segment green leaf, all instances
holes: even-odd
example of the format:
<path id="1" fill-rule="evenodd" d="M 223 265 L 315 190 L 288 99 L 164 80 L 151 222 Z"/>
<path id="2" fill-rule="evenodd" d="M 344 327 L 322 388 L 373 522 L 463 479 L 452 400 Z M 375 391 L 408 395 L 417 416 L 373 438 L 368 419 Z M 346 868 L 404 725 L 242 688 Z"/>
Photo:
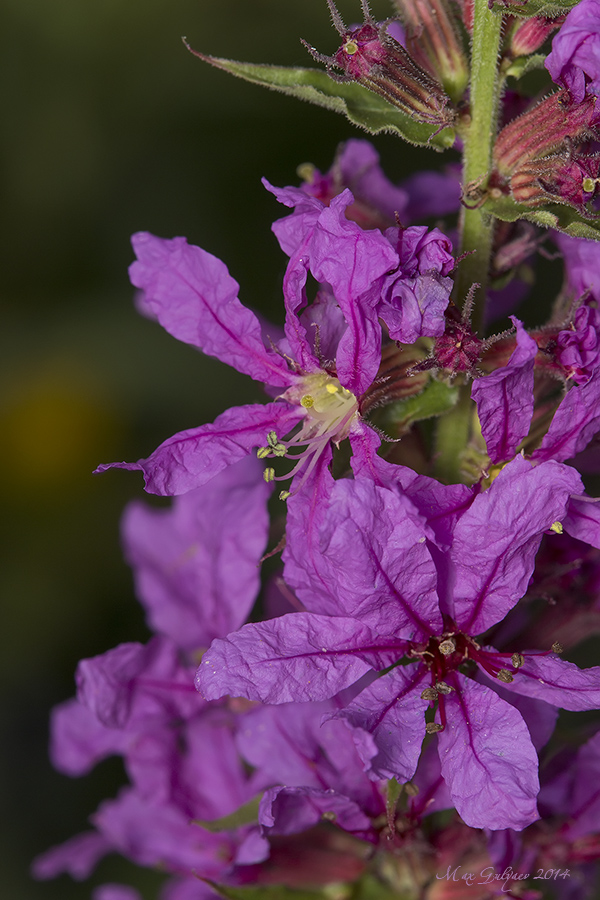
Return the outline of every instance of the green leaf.
<path id="1" fill-rule="evenodd" d="M 580 1 L 578 0 L 526 0 L 522 3 L 514 3 L 505 4 L 503 0 L 499 0 L 494 4 L 494 9 L 500 11 L 522 18 L 529 18 L 535 16 L 543 16 L 551 19 L 568 12 Z"/>
<path id="2" fill-rule="evenodd" d="M 528 57 L 526 56 L 516 58 L 504 74 L 519 79 L 530 71 L 543 68 L 546 57 L 546 54 L 534 54 Z"/>
<path id="3" fill-rule="evenodd" d="M 194 824 L 198 825 L 212 833 L 216 833 L 227 830 L 231 830 L 244 825 L 255 823 L 258 818 L 258 813 L 261 796 L 263 795 L 259 794 L 230 814 L 221 818 L 214 820 L 194 820 Z"/>
<path id="4" fill-rule="evenodd" d="M 458 399 L 459 391 L 458 386 L 452 386 L 432 378 L 421 393 L 396 402 L 385 408 L 381 419 L 376 422 L 385 432 L 388 428 L 396 435 L 400 436 L 415 422 L 442 415 L 454 407 Z"/>
<path id="5" fill-rule="evenodd" d="M 503 221 L 511 222 L 521 219 L 526 219 L 542 227 L 554 229 L 574 237 L 600 241 L 600 215 L 587 219 L 572 207 L 560 204 L 548 204 L 541 208 L 530 208 L 523 204 L 519 204 L 509 197 L 503 197 L 498 200 L 487 200 L 482 209 Z"/>
<path id="6" fill-rule="evenodd" d="M 454 142 L 454 131 L 448 127 L 437 133 L 435 126 L 417 121 L 356 82 L 336 82 L 323 70 L 308 68 L 294 68 L 246 63 L 205 55 L 192 50 L 195 55 L 214 66 L 245 80 L 306 101 L 345 115 L 354 124 L 373 134 L 384 132 L 395 133 L 411 144 L 426 146 L 439 151 L 451 147 Z"/>

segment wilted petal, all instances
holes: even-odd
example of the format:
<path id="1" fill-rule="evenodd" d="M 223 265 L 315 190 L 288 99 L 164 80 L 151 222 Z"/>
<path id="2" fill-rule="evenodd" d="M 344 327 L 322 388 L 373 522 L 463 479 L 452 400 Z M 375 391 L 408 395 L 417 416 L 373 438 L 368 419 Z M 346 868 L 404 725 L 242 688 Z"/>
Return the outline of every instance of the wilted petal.
<path id="1" fill-rule="evenodd" d="M 277 402 L 264 405 L 258 404 L 232 408 L 226 411 L 212 423 L 178 433 L 165 441 L 148 458 L 132 463 L 113 463 L 100 465 L 94 472 L 100 473 L 112 468 L 143 472 L 146 490 L 150 493 L 169 496 L 185 493 L 202 485 L 228 466 L 247 456 L 253 449 L 265 445 L 270 432 L 275 431 L 279 437 L 288 433 L 304 415 L 304 409 Z"/>
<path id="2" fill-rule="evenodd" d="M 397 640 L 376 635 L 369 627 L 352 618 L 321 616 L 308 613 L 292 613 L 270 621 L 249 624 L 222 640 L 216 640 L 204 656 L 196 674 L 196 687 L 206 699 L 217 699 L 226 694 L 269 703 L 283 703 L 291 701 L 323 700 L 331 697 L 352 684 L 371 668 L 383 668 L 402 655 L 403 645 Z"/>
<path id="3" fill-rule="evenodd" d="M 454 596 L 455 620 L 466 633 L 480 634 L 502 619 L 525 593 L 534 567 L 534 559 L 543 534 L 555 522 L 565 517 L 571 493 L 582 493 L 580 476 L 574 469 L 551 461 L 534 467 L 522 457 L 518 456 L 502 470 L 489 489 L 478 495 L 456 525 L 451 553 L 456 573 Z"/>
<path id="4" fill-rule="evenodd" d="M 445 326 L 444 313 L 448 305 L 453 282 L 451 278 L 424 273 L 413 277 L 405 277 L 394 274 L 387 277 L 383 293 L 383 298 L 378 309 L 379 314 L 387 326 L 391 340 L 413 343 L 421 336 L 439 336 L 443 334 Z"/>
<path id="5" fill-rule="evenodd" d="M 411 779 L 416 769 L 425 732 L 424 714 L 430 704 L 420 696 L 427 673 L 423 667 L 399 667 L 377 679 L 357 696 L 354 701 L 338 714 L 347 720 L 354 730 L 354 740 L 368 770 L 377 778 L 397 778 L 401 783 Z M 372 747 L 373 740 L 378 753 L 373 756 Z"/>
<path id="6" fill-rule="evenodd" d="M 505 702 L 493 691 L 457 674 L 457 689 L 444 698 L 447 721 L 446 728 L 437 735 L 442 771 L 458 813 L 468 826 L 493 830 L 508 828 L 521 830 L 539 818 L 536 806 L 536 798 L 539 791 L 538 760 L 526 726 L 519 712 L 512 706 Z"/>
<path id="7" fill-rule="evenodd" d="M 534 379 L 534 360 L 538 350 L 537 342 L 527 334 L 520 321 L 513 316 L 512 320 L 517 330 L 516 338 L 517 344 L 506 366 L 497 369 L 490 374 L 474 381 L 471 396 L 476 403 L 483 436 L 486 442 L 488 454 L 494 464 L 514 457 L 518 445 L 528 434 L 534 407 L 533 387 Z"/>
<path id="8" fill-rule="evenodd" d="M 262 477 L 262 465 L 256 458 L 248 457 L 223 471 L 205 485 L 176 498 L 171 509 L 156 509 L 135 501 L 127 507 L 122 524 L 123 542 L 127 561 L 133 568 L 138 596 L 146 609 L 152 629 L 170 637 L 179 647 L 189 649 L 206 648 L 215 637 L 224 636 L 244 623 L 260 589 L 259 562 L 267 541 L 268 519 L 266 504 L 270 489 Z"/>
<path id="9" fill-rule="evenodd" d="M 158 238 L 148 233 L 137 233 L 131 240 L 138 259 L 129 269 L 132 284 L 144 291 L 143 301 L 164 328 L 176 338 L 190 344 L 257 380 L 268 384 L 285 385 L 289 383 L 289 371 L 285 360 L 272 350 L 265 347 L 258 318 L 238 300 L 239 287 L 220 260 L 198 247 L 188 245 L 186 239 L 181 237 L 168 240 Z"/>

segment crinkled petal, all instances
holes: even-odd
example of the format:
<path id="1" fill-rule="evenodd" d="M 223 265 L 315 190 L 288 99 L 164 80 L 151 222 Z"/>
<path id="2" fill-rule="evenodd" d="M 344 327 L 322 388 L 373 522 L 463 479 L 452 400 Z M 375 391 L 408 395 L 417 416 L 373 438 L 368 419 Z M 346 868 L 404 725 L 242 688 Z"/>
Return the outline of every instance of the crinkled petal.
<path id="1" fill-rule="evenodd" d="M 366 672 L 374 668 L 383 668 L 403 653 L 403 645 L 395 639 L 382 637 L 374 633 L 370 628 L 353 618 L 321 616 L 308 613 L 292 613 L 270 621 L 249 624 L 222 640 L 216 640 L 204 656 L 196 674 L 196 687 L 206 699 L 217 699 L 226 694 L 269 703 L 283 703 L 291 701 L 323 700 L 331 697 L 355 682 Z"/>
<path id="2" fill-rule="evenodd" d="M 533 452 L 532 459 L 541 461 L 551 459 L 562 461 L 572 458 L 584 449 L 590 441 L 600 430 L 600 373 L 595 373 L 586 384 L 573 386 L 562 400 L 554 416 L 550 426 L 539 448 Z"/>
<path id="3" fill-rule="evenodd" d="M 78 700 L 92 712 L 101 723 L 111 728 L 130 728 L 141 722 L 170 720 L 188 716 L 196 709 L 200 708 L 198 698 L 193 689 L 191 673 L 180 665 L 177 647 L 164 638 L 154 637 L 145 645 L 134 643 L 125 643 L 96 657 L 82 660 L 77 669 Z"/>
<path id="4" fill-rule="evenodd" d="M 270 184 L 267 179 L 263 178 L 262 183 L 265 188 L 275 196 L 278 201 L 285 206 L 294 208 L 294 212 L 290 215 L 278 220 L 273 223 L 272 229 L 284 253 L 291 257 L 296 253 L 314 226 L 324 206 L 321 201 L 300 188 L 292 187 L 277 188 Z"/>
<path id="5" fill-rule="evenodd" d="M 131 240 L 138 259 L 129 269 L 132 284 L 144 291 L 144 302 L 165 329 L 175 337 L 200 349 L 205 353 L 217 358 L 256 380 L 275 385 L 288 385 L 289 371 L 285 360 L 264 344 L 259 321 L 253 312 L 242 305 L 238 298 L 239 287 L 222 262 L 199 247 L 188 245 L 185 238 L 179 237 L 170 240 L 160 239 L 148 233 L 137 233 Z"/>
<path id="6" fill-rule="evenodd" d="M 546 57 L 545 65 L 555 83 L 562 85 L 570 92 L 572 100 L 576 103 L 582 103 L 588 91 L 596 96 L 600 96 L 600 0 L 581 0 L 569 13 L 553 40 L 551 53 Z"/>
<path id="7" fill-rule="evenodd" d="M 353 452 L 351 464 L 356 478 L 366 477 L 381 487 L 404 492 L 431 530 L 436 544 L 443 550 L 447 550 L 451 545 L 454 526 L 456 522 L 469 507 L 477 495 L 478 490 L 463 484 L 455 484 L 445 485 L 432 478 L 419 474 L 407 467 L 390 463 L 376 454 L 382 440 L 376 431 L 359 419 L 349 436 Z"/>
<path id="8" fill-rule="evenodd" d="M 471 396 L 476 403 L 483 436 L 486 442 L 489 457 L 494 464 L 511 458 L 515 455 L 518 445 L 528 434 L 534 407 L 533 387 L 534 379 L 534 360 L 538 350 L 537 342 L 527 334 L 519 320 L 512 316 L 512 320 L 517 330 L 517 345 L 507 364 L 488 375 L 474 381 Z"/>
<path id="9" fill-rule="evenodd" d="M 455 691 L 444 697 L 447 721 L 445 729 L 437 734 L 442 771 L 458 813 L 468 826 L 493 830 L 508 828 L 520 831 L 538 818 L 536 799 L 539 789 L 537 756 L 526 726 L 519 712 L 503 700 L 492 690 L 457 674 Z"/>
<path id="10" fill-rule="evenodd" d="M 275 402 L 265 405 L 258 404 L 231 408 L 221 415 L 212 423 L 178 433 L 161 444 L 148 458 L 132 463 L 113 463 L 100 465 L 95 471 L 99 473 L 111 468 L 117 468 L 143 472 L 146 490 L 150 493 L 169 496 L 185 493 L 202 485 L 228 466 L 247 456 L 253 449 L 265 445 L 268 433 L 274 430 L 279 437 L 288 433 L 304 415 L 304 410 L 284 403 Z"/>
<path id="11" fill-rule="evenodd" d="M 523 654 L 525 658 L 524 665 L 515 673 L 514 682 L 502 686 L 507 690 L 540 700 L 557 707 L 572 711 L 586 711 L 600 708 L 600 666 L 583 669 L 552 654 L 537 654 L 529 652 Z"/>
<path id="12" fill-rule="evenodd" d="M 454 541 L 451 553 L 456 575 L 454 593 L 455 622 L 467 633 L 479 634 L 501 620 L 525 593 L 534 567 L 534 559 L 543 534 L 555 522 L 564 520 L 571 493 L 581 493 L 580 475 L 570 467 L 551 461 L 535 467 L 519 455 L 505 467 L 487 490 L 477 496 L 470 507 L 459 520 L 454 530 Z"/>
<path id="13" fill-rule="evenodd" d="M 353 736 L 359 753 L 372 777 L 385 779 L 397 778 L 401 783 L 411 779 L 416 769 L 425 732 L 425 713 L 430 703 L 420 697 L 428 673 L 424 667 L 399 667 L 377 679 L 337 715 L 346 719 L 353 729 Z M 372 751 L 373 741 L 377 751 L 375 756 Z"/>
<path id="14" fill-rule="evenodd" d="M 292 834 L 304 831 L 318 824 L 322 821 L 333 822 L 344 830 L 362 836 L 372 830 L 371 821 L 355 802 L 332 790 L 323 790 L 306 787 L 277 787 L 267 791 L 262 798 L 259 811 L 259 821 L 265 834 Z"/>
<path id="15" fill-rule="evenodd" d="M 594 547 L 600 549 L 600 499 L 584 496 L 571 496 L 568 508 L 567 515 L 563 521 L 563 526 L 566 532 L 573 537 Z"/>
<path id="16" fill-rule="evenodd" d="M 265 548 L 269 524 L 266 503 L 271 490 L 262 477 L 263 466 L 256 458 L 247 457 L 219 474 L 205 485 L 176 498 L 171 509 L 157 509 L 138 502 L 129 505 L 123 518 L 122 533 L 126 559 L 133 569 L 138 596 L 146 610 L 152 629 L 168 636 L 180 647 L 187 649 L 207 647 L 215 637 L 224 636 L 244 623 L 257 595 L 260 583 L 259 560 Z"/>
<path id="17" fill-rule="evenodd" d="M 394 633 L 405 639 L 424 637 L 443 630 L 436 593 L 437 573 L 426 543 L 428 529 L 412 504 L 405 496 L 377 486 L 367 479 L 340 479 L 331 486 L 327 506 L 322 512 L 314 538 L 317 551 L 303 562 L 310 582 L 307 590 L 295 584 L 286 569 L 286 578 L 307 608 L 336 615 L 352 615 L 381 633 Z M 301 521 L 294 520 L 288 533 L 291 539 L 306 532 Z M 303 544 L 300 549 L 294 547 L 286 557 L 303 552 Z"/>
<path id="18" fill-rule="evenodd" d="M 439 336 L 444 333 L 445 323 L 444 313 L 447 308 L 453 283 L 451 278 L 425 273 L 410 277 L 392 275 L 388 276 L 383 292 L 383 298 L 378 309 L 378 313 L 387 326 L 391 339 L 405 343 L 414 343 L 420 336 Z"/>

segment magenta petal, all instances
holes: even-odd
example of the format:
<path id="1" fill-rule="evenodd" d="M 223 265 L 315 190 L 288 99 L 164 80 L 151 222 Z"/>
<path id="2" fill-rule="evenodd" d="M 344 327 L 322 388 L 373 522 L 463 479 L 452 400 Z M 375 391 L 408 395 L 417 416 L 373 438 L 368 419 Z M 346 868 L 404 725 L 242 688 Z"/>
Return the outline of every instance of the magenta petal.
<path id="1" fill-rule="evenodd" d="M 569 502 L 567 515 L 563 521 L 563 526 L 566 532 L 573 537 L 594 547 L 600 549 L 600 498 L 594 498 L 583 496 L 572 496 Z"/>
<path id="2" fill-rule="evenodd" d="M 128 886 L 112 883 L 108 883 L 98 887 L 93 891 L 92 900 L 143 900 L 141 894 L 133 888 Z"/>
<path id="3" fill-rule="evenodd" d="M 322 790 L 303 786 L 298 787 L 279 787 L 268 790 L 263 797 L 260 805 L 259 820 L 266 834 L 292 834 L 307 830 L 322 821 L 333 821 L 345 831 L 361 835 L 372 830 L 371 821 L 355 802 L 333 790 Z"/>
<path id="4" fill-rule="evenodd" d="M 50 754 L 54 767 L 60 771 L 73 777 L 87 774 L 96 763 L 107 756 L 124 751 L 131 739 L 129 734 L 119 729 L 109 728 L 103 725 L 94 713 L 76 699 L 71 699 L 57 706 L 51 712 L 51 741 Z"/>
<path id="5" fill-rule="evenodd" d="M 534 467 L 521 456 L 516 456 L 501 472 L 489 488 L 478 496 L 456 525 L 451 553 L 455 568 L 454 610 L 456 623 L 468 634 L 480 634 L 502 619 L 524 594 L 534 567 L 534 558 L 543 534 L 556 521 L 562 521 L 567 511 L 570 495 L 582 491 L 580 476 L 573 468 L 551 461 Z"/>
<path id="6" fill-rule="evenodd" d="M 488 453 L 493 463 L 498 463 L 513 457 L 519 444 L 528 434 L 534 407 L 533 386 L 534 360 L 538 350 L 537 342 L 527 334 L 518 318 L 510 317 L 517 329 L 517 345 L 507 365 L 496 370 L 489 375 L 475 380 L 471 393 L 472 399 L 476 402 L 483 436 L 486 442 Z"/>
<path id="7" fill-rule="evenodd" d="M 113 463 L 100 465 L 94 472 L 100 473 L 112 468 L 143 472 L 146 490 L 151 493 L 167 496 L 182 494 L 204 484 L 225 468 L 246 456 L 255 448 L 266 445 L 268 432 L 275 430 L 279 438 L 288 433 L 305 414 L 301 407 L 293 407 L 287 404 L 274 402 L 266 405 L 258 404 L 232 408 L 224 412 L 212 423 L 178 433 L 161 444 L 148 458 L 132 463 Z"/>
<path id="8" fill-rule="evenodd" d="M 328 699 L 355 682 L 370 669 L 384 667 L 403 654 L 401 643 L 391 638 L 386 639 L 376 636 L 371 629 L 352 618 L 320 616 L 308 613 L 291 613 L 270 621 L 249 624 L 222 640 L 216 640 L 205 654 L 196 674 L 196 688 L 207 699 L 217 699 L 227 694 L 270 703 Z"/>
<path id="9" fill-rule="evenodd" d="M 563 399 L 539 448 L 533 452 L 532 459 L 541 461 L 551 459 L 562 461 L 573 458 L 577 453 L 581 452 L 600 429 L 600 373 L 595 373 L 586 384 L 573 386 Z"/>
<path id="10" fill-rule="evenodd" d="M 111 845 L 102 835 L 95 832 L 86 832 L 75 836 L 64 843 L 49 850 L 35 859 L 32 868 L 32 873 L 35 878 L 43 880 L 53 878 L 66 871 L 76 880 L 82 880 L 87 878 L 100 859 L 113 849 Z"/>
<path id="11" fill-rule="evenodd" d="M 162 326 L 176 338 L 192 345 L 234 367 L 239 371 L 267 384 L 284 385 L 289 383 L 289 372 L 285 360 L 263 344 L 260 324 L 254 313 L 242 305 L 238 299 L 239 287 L 220 260 L 198 247 L 188 245 L 184 237 L 167 240 L 158 238 L 148 233 L 137 233 L 131 240 L 138 259 L 130 267 L 130 277 L 133 284 L 144 291 L 144 304 L 156 317 Z"/>
<path id="12" fill-rule="evenodd" d="M 263 466 L 256 458 L 248 457 L 222 472 L 205 485 L 176 498 L 171 509 L 157 509 L 138 502 L 130 504 L 123 517 L 122 530 L 126 559 L 133 568 L 138 596 L 146 609 L 152 629 L 168 636 L 180 647 L 191 650 L 208 646 L 214 638 L 224 636 L 244 623 L 258 593 L 260 581 L 259 562 L 267 541 L 268 521 L 266 506 L 270 488 L 261 477 Z"/>
<path id="13" fill-rule="evenodd" d="M 340 479 L 332 485 L 326 506 L 322 502 L 319 525 L 313 539 L 315 551 L 305 557 L 304 566 L 308 579 L 308 589 L 294 583 L 286 570 L 286 578 L 308 609 L 335 615 L 352 615 L 380 633 L 393 633 L 404 639 L 418 639 L 443 630 L 437 597 L 437 573 L 426 543 L 428 529 L 412 503 L 403 495 L 378 487 L 367 479 Z M 295 519 L 288 534 L 292 539 L 307 531 L 301 520 Z M 305 542 L 286 553 L 286 562 L 294 554 L 305 553 Z M 297 559 L 294 571 L 301 567 L 301 561 Z"/>
<path id="14" fill-rule="evenodd" d="M 446 728 L 437 735 L 442 771 L 458 813 L 468 826 L 493 830 L 508 828 L 520 831 L 538 818 L 536 799 L 539 789 L 537 756 L 526 726 L 519 712 L 512 706 L 502 700 L 494 691 L 457 674 L 457 690 L 444 697 L 447 721 Z"/>
<path id="15" fill-rule="evenodd" d="M 512 683 L 502 686 L 507 690 L 529 697 L 543 700 L 551 705 L 572 711 L 586 711 L 600 708 L 600 667 L 581 669 L 577 666 L 553 655 L 529 653 L 524 653 L 525 663 L 517 672 Z"/>
<path id="16" fill-rule="evenodd" d="M 401 782 L 409 781 L 415 772 L 421 751 L 422 740 L 425 735 L 425 713 L 430 703 L 420 697 L 426 673 L 425 668 L 399 667 L 377 679 L 357 696 L 351 704 L 338 714 L 345 718 L 355 731 L 354 740 L 367 768 L 374 777 L 383 779 L 396 778 Z M 378 752 L 373 755 L 372 742 Z"/>

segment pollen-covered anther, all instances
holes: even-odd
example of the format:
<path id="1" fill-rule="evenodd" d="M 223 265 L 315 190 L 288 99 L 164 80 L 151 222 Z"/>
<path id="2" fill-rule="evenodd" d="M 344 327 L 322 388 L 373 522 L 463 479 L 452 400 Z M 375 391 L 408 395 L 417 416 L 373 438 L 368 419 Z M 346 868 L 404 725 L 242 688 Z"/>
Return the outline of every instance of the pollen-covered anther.
<path id="1" fill-rule="evenodd" d="M 456 641 L 451 637 L 447 638 L 440 642 L 439 647 L 439 651 L 442 655 L 447 657 L 451 655 L 455 652 L 456 648 Z"/>
<path id="2" fill-rule="evenodd" d="M 314 399 L 311 395 L 307 394 L 301 398 L 300 402 L 301 406 L 307 409 L 311 409 L 314 405 Z"/>
<path id="3" fill-rule="evenodd" d="M 444 730 L 444 726 L 437 723 L 431 722 L 426 724 L 426 730 L 425 728 L 427 734 L 432 734 L 437 733 Z"/>
<path id="4" fill-rule="evenodd" d="M 511 661 L 512 664 L 515 669 L 518 669 L 524 665 L 525 659 L 523 655 L 516 652 L 512 654 Z"/>
<path id="5" fill-rule="evenodd" d="M 421 699 L 433 702 L 437 700 L 438 694 L 438 690 L 434 687 L 427 687 L 422 691 L 421 695 Z"/>
<path id="6" fill-rule="evenodd" d="M 263 477 L 265 482 L 269 483 L 275 479 L 275 470 L 271 467 L 267 467 L 263 473 Z"/>
<path id="7" fill-rule="evenodd" d="M 558 521 L 556 521 L 551 525 L 549 530 L 557 534 L 562 534 L 564 529 L 562 523 Z"/>
<path id="8" fill-rule="evenodd" d="M 558 642 L 554 642 L 551 648 L 554 653 L 559 655 L 563 653 L 564 649 L 562 645 Z"/>
<path id="9" fill-rule="evenodd" d="M 455 689 L 446 683 L 442 681 L 440 681 L 435 684 L 435 689 L 440 693 L 446 695 L 450 693 Z"/>
<path id="10" fill-rule="evenodd" d="M 514 677 L 508 669 L 501 669 L 497 672 L 496 676 L 498 679 L 500 681 L 507 684 L 514 682 Z"/>

